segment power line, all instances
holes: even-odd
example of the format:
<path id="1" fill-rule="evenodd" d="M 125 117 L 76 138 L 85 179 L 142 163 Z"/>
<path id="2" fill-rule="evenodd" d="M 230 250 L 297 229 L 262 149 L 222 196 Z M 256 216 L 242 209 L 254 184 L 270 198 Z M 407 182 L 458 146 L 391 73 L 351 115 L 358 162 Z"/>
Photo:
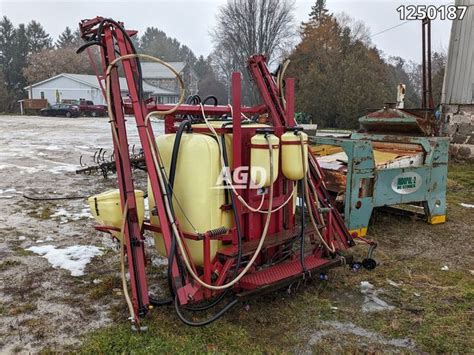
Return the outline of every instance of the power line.
<path id="1" fill-rule="evenodd" d="M 407 20 L 407 21 L 401 23 L 386 29 L 376 33 L 370 36 L 371 39 L 373 37 L 379 35 L 391 30 L 399 27 L 406 24 L 407 23 L 411 22 L 411 20 Z"/>

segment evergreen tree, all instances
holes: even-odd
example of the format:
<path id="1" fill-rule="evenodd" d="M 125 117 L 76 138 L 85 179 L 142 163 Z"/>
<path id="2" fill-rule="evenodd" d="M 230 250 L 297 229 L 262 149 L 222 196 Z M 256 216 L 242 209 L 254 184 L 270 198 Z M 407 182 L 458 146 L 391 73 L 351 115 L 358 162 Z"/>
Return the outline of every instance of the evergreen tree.
<path id="1" fill-rule="evenodd" d="M 13 84 L 12 90 L 14 91 L 15 97 L 21 97 L 23 93 L 23 89 L 26 85 L 26 81 L 23 73 L 23 69 L 27 66 L 28 46 L 28 39 L 26 35 L 26 29 L 24 24 L 20 24 L 15 31 L 15 36 L 13 54 L 13 58 L 11 70 L 11 76 Z"/>
<path id="2" fill-rule="evenodd" d="M 198 85 L 198 93 L 203 100 L 207 96 L 211 95 L 215 96 L 218 100 L 219 104 L 226 104 L 228 101 L 227 89 L 225 83 L 219 80 L 212 66 L 210 57 L 205 58 L 202 54 L 196 61 L 194 65 L 194 70 L 199 80 Z"/>
<path id="3" fill-rule="evenodd" d="M 194 67 L 195 72 L 199 78 L 203 77 L 209 74 L 209 73 L 212 68 L 209 63 L 207 59 L 202 55 L 200 55 L 196 61 Z"/>
<path id="4" fill-rule="evenodd" d="M 56 48 L 65 48 L 78 47 L 78 43 L 77 33 L 75 32 L 73 33 L 71 29 L 67 26 L 63 32 L 59 35 L 58 39 L 55 44 Z"/>
<path id="5" fill-rule="evenodd" d="M 5 15 L 0 21 L 0 67 L 3 73 L 3 78 L 8 91 L 9 90 L 13 89 L 12 66 L 14 56 L 15 40 L 15 29 L 13 24 Z"/>
<path id="6" fill-rule="evenodd" d="M 8 93 L 3 72 L 0 69 L 0 113 L 4 113 L 7 112 L 9 103 L 9 93 Z"/>
<path id="7" fill-rule="evenodd" d="M 196 61 L 196 57 L 189 47 L 182 45 L 177 39 L 168 37 L 166 33 L 154 27 L 148 27 L 140 39 L 139 44 L 140 51 L 146 54 L 156 56 L 166 61 L 184 61 L 192 65 Z"/>
<path id="8" fill-rule="evenodd" d="M 28 24 L 26 31 L 26 36 L 28 37 L 29 49 L 30 54 L 34 53 L 38 53 L 40 51 L 44 49 L 51 48 L 52 46 L 52 40 L 50 36 L 49 36 L 41 25 L 41 24 L 33 20 Z"/>
<path id="9" fill-rule="evenodd" d="M 310 21 L 313 22 L 317 22 L 321 20 L 323 18 L 328 15 L 328 10 L 326 7 L 326 0 L 316 0 L 316 3 L 311 7 L 311 11 L 309 15 L 310 17 Z"/>

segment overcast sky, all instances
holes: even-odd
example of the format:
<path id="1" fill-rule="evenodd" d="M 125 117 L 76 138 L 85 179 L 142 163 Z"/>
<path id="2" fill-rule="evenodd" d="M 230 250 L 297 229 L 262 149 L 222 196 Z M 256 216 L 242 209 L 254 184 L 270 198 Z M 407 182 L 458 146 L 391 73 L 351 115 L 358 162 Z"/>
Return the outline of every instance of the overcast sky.
<path id="1" fill-rule="evenodd" d="M 213 48 L 209 34 L 215 24 L 219 6 L 227 0 L 208 0 L 204 1 L 176 0 L 172 1 L 158 0 L 139 1 L 129 0 L 98 0 L 93 2 L 73 0 L 56 1 L 34 0 L 0 0 L 0 16 L 5 15 L 16 24 L 28 22 L 33 19 L 39 21 L 51 36 L 56 39 L 66 26 L 75 27 L 81 19 L 90 18 L 100 15 L 113 18 L 124 22 L 127 28 L 143 31 L 147 26 L 155 26 L 187 45 L 198 55 L 208 55 Z M 363 20 L 371 30 L 373 43 L 387 55 L 397 55 L 407 59 L 421 61 L 421 25 L 419 21 L 412 21 L 378 35 L 377 33 L 402 23 L 396 10 L 401 4 L 407 4 L 407 1 L 379 0 L 366 1 L 352 0 L 326 0 L 329 11 L 335 13 L 344 12 L 357 19 Z M 434 21 L 432 27 L 432 45 L 434 50 L 447 49 L 450 35 L 451 21 Z M 295 0 L 295 14 L 298 24 L 307 19 L 314 0 Z M 410 1 L 409 4 L 424 3 L 422 4 L 447 5 L 449 1 Z"/>

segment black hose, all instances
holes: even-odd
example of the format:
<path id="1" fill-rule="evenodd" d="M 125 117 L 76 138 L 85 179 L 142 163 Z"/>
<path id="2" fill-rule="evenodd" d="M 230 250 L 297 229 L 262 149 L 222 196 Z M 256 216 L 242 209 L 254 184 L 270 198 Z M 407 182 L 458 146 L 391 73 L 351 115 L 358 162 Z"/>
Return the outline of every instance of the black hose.
<path id="1" fill-rule="evenodd" d="M 100 40 L 102 34 L 103 28 L 105 23 L 108 22 L 112 24 L 121 31 L 124 36 L 127 40 L 129 44 L 133 54 L 137 54 L 137 51 L 133 42 L 131 38 L 125 29 L 119 23 L 114 20 L 109 18 L 104 18 L 101 22 L 98 27 L 96 38 Z M 137 83 L 137 88 L 139 99 L 141 102 L 143 99 L 142 72 L 139 58 L 135 57 L 136 64 L 138 75 L 137 79 L 134 78 Z"/>
<path id="2" fill-rule="evenodd" d="M 167 183 L 165 184 L 167 197 L 171 211 L 173 215 L 175 215 L 172 196 L 178 156 L 181 139 L 183 133 L 186 128 L 191 128 L 191 125 L 189 121 L 182 121 L 176 134 L 172 152 L 172 157 L 170 165 L 170 171 Z M 170 251 L 168 259 L 167 276 L 167 283 L 172 298 L 164 300 L 157 300 L 150 297 L 150 303 L 154 306 L 162 306 L 172 304 L 174 295 L 176 294 L 172 277 L 172 267 L 174 260 L 174 258 L 177 254 L 177 249 L 176 238 L 172 232 Z M 183 268 L 180 264 L 180 259 L 177 257 L 176 259 L 180 270 L 180 274 L 183 275 Z"/>
<path id="3" fill-rule="evenodd" d="M 201 99 L 199 95 L 195 94 L 197 95 L 189 95 L 187 98 L 185 103 L 191 105 L 199 105 L 201 103 Z"/>
<path id="4" fill-rule="evenodd" d="M 189 121 L 183 121 L 180 125 L 176 134 L 175 137 L 170 165 L 170 171 L 168 179 L 167 187 L 168 199 L 172 213 L 174 214 L 173 198 L 172 197 L 177 164 L 177 160 L 182 136 L 186 128 L 191 128 L 191 125 Z M 175 291 L 173 282 L 172 277 L 172 265 L 174 261 L 174 258 L 177 254 L 176 241 L 176 237 L 172 233 L 172 239 L 170 248 L 170 252 L 168 260 L 167 279 L 170 292 L 173 297 L 175 296 Z M 182 271 L 182 267 L 180 264 L 180 260 L 177 256 L 177 263 Z"/>
<path id="5" fill-rule="evenodd" d="M 235 299 L 229 303 L 220 311 L 212 317 L 206 320 L 199 322 L 192 322 L 185 318 L 181 311 L 179 307 L 179 301 L 176 295 L 175 297 L 174 304 L 176 313 L 179 319 L 188 326 L 199 327 L 207 325 L 217 320 L 218 319 L 237 303 L 238 303 L 238 299 Z"/>
<path id="6" fill-rule="evenodd" d="M 162 300 L 155 299 L 155 298 L 149 295 L 149 301 L 152 306 L 157 307 L 168 305 L 172 304 L 173 303 L 173 299 L 172 298 L 168 299 Z"/>
<path id="7" fill-rule="evenodd" d="M 201 99 L 199 95 L 189 95 L 186 100 L 185 103 L 185 104 L 194 105 L 198 105 L 201 103 Z M 189 115 L 189 114 L 185 116 L 185 120 L 186 119 L 190 121 L 193 122 L 197 120 L 197 117 L 193 115 Z"/>
<path id="8" fill-rule="evenodd" d="M 55 197 L 44 197 L 30 196 L 23 194 L 22 196 L 25 198 L 29 200 L 38 201 L 46 201 L 65 200 L 74 200 L 85 199 L 89 197 L 90 196 L 75 196 Z"/>
<path id="9" fill-rule="evenodd" d="M 171 195 L 173 191 L 174 182 L 175 178 L 177 161 L 181 139 L 185 129 L 189 129 L 191 128 L 191 124 L 188 120 L 181 122 L 177 131 L 174 142 L 170 166 L 170 170 L 168 179 L 169 185 L 171 189 Z"/>
<path id="10" fill-rule="evenodd" d="M 217 97 L 213 95 L 210 95 L 206 97 L 202 102 L 203 106 L 204 105 L 208 102 L 206 101 L 213 100 L 214 102 L 214 106 L 217 106 L 218 105 L 218 101 Z"/>

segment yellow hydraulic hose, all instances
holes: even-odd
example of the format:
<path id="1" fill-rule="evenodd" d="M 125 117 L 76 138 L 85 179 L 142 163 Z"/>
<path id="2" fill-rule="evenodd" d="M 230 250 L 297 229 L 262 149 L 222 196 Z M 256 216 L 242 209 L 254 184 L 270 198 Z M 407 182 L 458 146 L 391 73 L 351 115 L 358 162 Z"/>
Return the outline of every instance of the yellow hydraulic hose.
<path id="1" fill-rule="evenodd" d="M 126 201 L 123 208 L 122 223 L 122 227 L 120 231 L 120 237 L 119 241 L 121 244 L 120 252 L 121 270 L 121 274 L 122 286 L 127 305 L 130 313 L 130 317 L 132 322 L 138 322 L 138 318 L 135 317 L 135 314 L 128 290 L 125 273 L 125 252 L 124 247 L 125 243 L 124 236 L 125 225 L 128 212 L 128 202 Z"/>

